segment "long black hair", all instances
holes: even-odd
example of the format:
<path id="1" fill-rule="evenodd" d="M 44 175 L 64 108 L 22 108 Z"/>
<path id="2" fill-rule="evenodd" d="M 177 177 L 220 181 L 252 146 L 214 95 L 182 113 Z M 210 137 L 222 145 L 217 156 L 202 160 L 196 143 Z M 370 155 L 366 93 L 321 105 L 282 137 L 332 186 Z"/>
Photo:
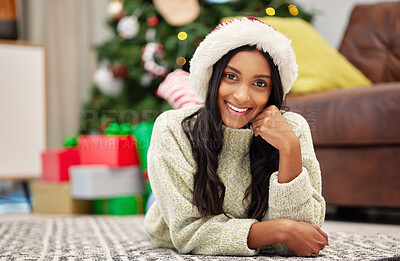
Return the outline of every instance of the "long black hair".
<path id="1" fill-rule="evenodd" d="M 191 144 L 192 152 L 197 165 L 197 170 L 194 176 L 193 203 L 198 209 L 202 217 L 206 218 L 213 215 L 226 214 L 223 209 L 223 204 L 225 193 L 225 186 L 222 182 L 217 174 L 218 162 L 218 156 L 222 149 L 223 143 L 223 138 L 222 121 L 218 104 L 218 92 L 224 69 L 235 54 L 241 51 L 258 50 L 253 46 L 243 46 L 230 51 L 221 58 L 213 67 L 213 71 L 209 84 L 204 106 L 194 113 L 183 119 L 181 124 L 184 131 Z M 278 150 L 268 143 L 262 137 L 258 136 L 252 138 L 249 155 L 252 179 L 251 185 L 247 188 L 244 200 L 250 197 L 249 205 L 247 207 L 247 217 L 261 220 L 264 216 L 268 207 L 269 185 L 269 180 L 272 173 L 278 170 L 279 158 Z M 268 53 L 262 52 L 268 62 L 271 71 L 272 87 L 271 93 L 266 106 L 274 105 L 281 109 L 283 100 L 283 90 L 279 72 L 277 67 Z"/>

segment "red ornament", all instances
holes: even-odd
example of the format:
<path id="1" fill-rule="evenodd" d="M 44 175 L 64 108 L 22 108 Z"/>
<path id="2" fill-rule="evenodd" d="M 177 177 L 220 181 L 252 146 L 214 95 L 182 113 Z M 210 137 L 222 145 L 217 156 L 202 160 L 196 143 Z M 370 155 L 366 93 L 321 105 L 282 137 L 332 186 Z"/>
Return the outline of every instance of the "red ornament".
<path id="1" fill-rule="evenodd" d="M 115 19 L 118 21 L 127 15 L 126 11 L 124 10 L 122 10 L 116 17 Z"/>
<path id="2" fill-rule="evenodd" d="M 147 18 L 147 22 L 146 20 L 148 26 L 157 26 L 159 23 L 159 19 L 155 16 L 151 16 Z"/>
<path id="3" fill-rule="evenodd" d="M 202 39 L 198 38 L 197 39 L 196 38 L 194 42 L 195 46 L 199 46 L 202 41 Z"/>
<path id="4" fill-rule="evenodd" d="M 127 66 L 123 64 L 119 64 L 114 66 L 111 68 L 112 73 L 115 78 L 119 78 L 126 79 L 128 76 L 129 71 Z"/>

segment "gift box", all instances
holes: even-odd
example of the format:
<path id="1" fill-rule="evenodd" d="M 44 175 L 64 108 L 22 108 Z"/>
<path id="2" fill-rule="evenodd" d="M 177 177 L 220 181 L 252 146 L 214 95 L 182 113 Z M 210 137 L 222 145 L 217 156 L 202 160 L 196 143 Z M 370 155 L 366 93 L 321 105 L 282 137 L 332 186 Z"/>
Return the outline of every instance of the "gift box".
<path id="1" fill-rule="evenodd" d="M 145 193 L 145 187 L 143 177 L 141 172 L 139 166 L 123 167 L 115 168 L 105 165 L 80 165 L 70 167 L 71 187 L 71 194 L 73 198 L 80 199 L 105 199 L 123 195 L 128 195 L 141 194 Z"/>
<path id="2" fill-rule="evenodd" d="M 143 194 L 138 194 L 136 195 L 124 196 L 107 199 L 99 199 L 93 201 L 93 207 L 94 213 L 99 215 L 103 214 L 110 215 L 128 215 L 145 214 L 145 207 L 146 203 L 147 195 Z"/>
<path id="3" fill-rule="evenodd" d="M 48 149 L 42 153 L 42 180 L 45 181 L 55 181 L 53 182 L 69 181 L 69 175 L 68 168 L 73 165 L 79 165 L 80 163 L 79 151 L 75 148 L 59 148 L 57 149 Z"/>
<path id="4" fill-rule="evenodd" d="M 147 155 L 150 144 L 151 137 L 154 124 L 154 122 L 145 121 L 138 124 L 133 127 L 133 135 L 135 136 L 137 143 L 137 147 L 140 160 L 140 164 L 142 169 L 143 170 L 147 169 Z"/>
<path id="5" fill-rule="evenodd" d="M 124 136 L 122 135 L 83 135 L 79 137 L 78 143 L 78 147 L 80 154 L 81 164 L 83 165 L 102 164 L 116 167 L 138 165 L 139 163 L 136 147 L 136 141 L 129 135 Z"/>
<path id="6" fill-rule="evenodd" d="M 143 176 L 146 190 L 149 195 L 152 193 L 152 190 L 149 179 L 147 169 L 143 171 Z"/>
<path id="7" fill-rule="evenodd" d="M 33 200 L 33 212 L 36 213 L 59 214 L 88 214 L 92 213 L 92 201 L 84 200 L 77 200 L 72 198 L 70 194 L 70 182 L 61 182 L 57 183 L 51 182 L 36 181 L 31 183 L 31 188 Z"/>

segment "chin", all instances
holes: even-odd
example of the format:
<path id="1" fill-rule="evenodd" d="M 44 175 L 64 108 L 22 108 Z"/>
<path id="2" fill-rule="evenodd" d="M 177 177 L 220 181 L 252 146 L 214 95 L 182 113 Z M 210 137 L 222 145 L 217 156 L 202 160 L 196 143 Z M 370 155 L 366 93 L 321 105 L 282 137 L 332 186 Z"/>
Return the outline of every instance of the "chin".
<path id="1" fill-rule="evenodd" d="M 244 127 L 248 122 L 240 123 L 232 123 L 229 121 L 223 121 L 223 124 L 228 127 L 234 129 L 240 129 Z"/>

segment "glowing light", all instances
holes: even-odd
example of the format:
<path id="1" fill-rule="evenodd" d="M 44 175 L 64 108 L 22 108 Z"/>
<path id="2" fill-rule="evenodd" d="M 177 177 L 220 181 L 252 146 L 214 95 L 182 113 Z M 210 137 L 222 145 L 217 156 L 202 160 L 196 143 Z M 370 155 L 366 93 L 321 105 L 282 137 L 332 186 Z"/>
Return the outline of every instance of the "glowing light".
<path id="1" fill-rule="evenodd" d="M 289 5 L 288 8 L 291 15 L 296 16 L 300 13 L 299 12 L 296 6 L 294 5 Z"/>
<path id="2" fill-rule="evenodd" d="M 183 57 L 178 57 L 176 60 L 176 64 L 180 66 L 182 66 L 186 63 L 186 59 Z"/>
<path id="3" fill-rule="evenodd" d="M 272 16 L 276 15 L 275 14 L 275 9 L 271 7 L 268 7 L 266 10 L 267 15 Z"/>
<path id="4" fill-rule="evenodd" d="M 125 40 L 125 36 L 124 38 L 121 34 L 118 34 L 118 40 L 122 41 Z"/>
<path id="5" fill-rule="evenodd" d="M 187 33 L 182 31 L 180 32 L 179 32 L 177 36 L 179 40 L 183 40 L 182 41 L 187 39 Z"/>

